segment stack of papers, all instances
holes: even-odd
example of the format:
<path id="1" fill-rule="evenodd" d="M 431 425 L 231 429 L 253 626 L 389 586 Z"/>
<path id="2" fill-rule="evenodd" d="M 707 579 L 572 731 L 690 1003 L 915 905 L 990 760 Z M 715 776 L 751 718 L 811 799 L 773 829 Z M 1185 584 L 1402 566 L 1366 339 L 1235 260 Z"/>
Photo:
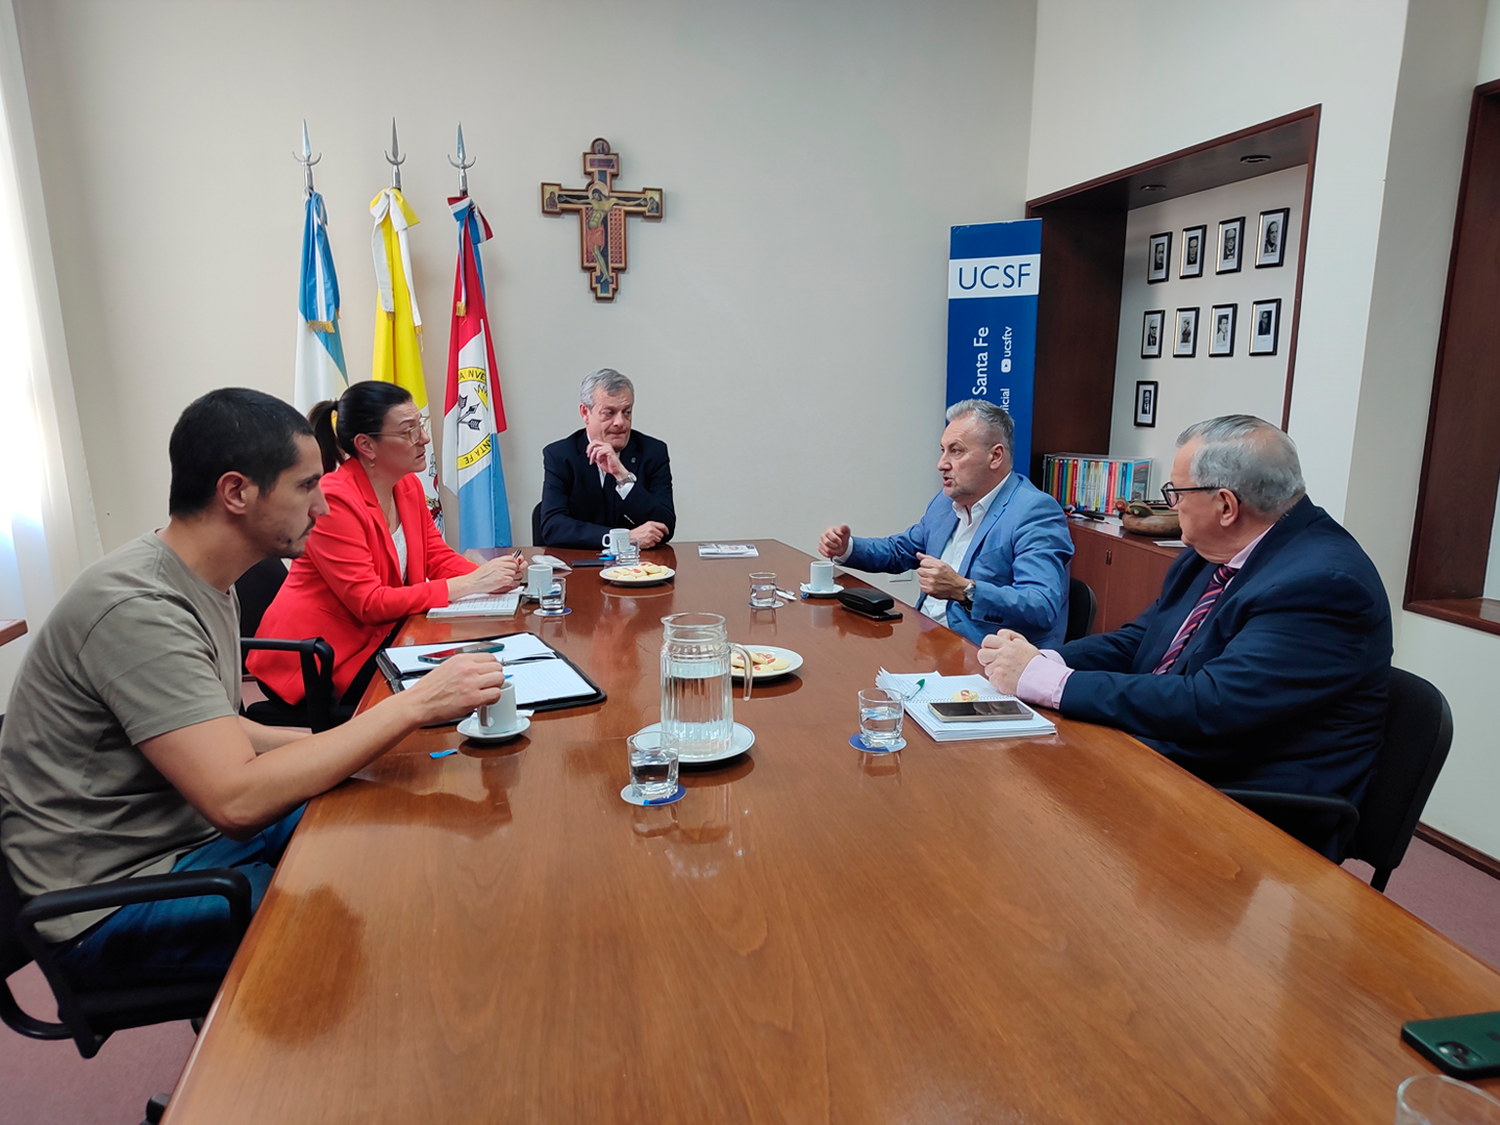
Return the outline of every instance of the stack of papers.
<path id="1" fill-rule="evenodd" d="M 927 706 L 932 702 L 952 700 L 957 692 L 964 690 L 977 692 L 981 700 L 1003 700 L 1015 698 L 997 691 L 982 675 L 941 676 L 936 673 L 894 674 L 882 669 L 876 679 L 876 686 L 898 693 L 906 699 L 906 714 L 935 740 L 941 743 L 957 741 L 1020 737 L 1041 737 L 1055 733 L 1055 724 L 1034 711 L 1030 718 L 971 722 L 944 722 L 937 718 Z"/>
<path id="2" fill-rule="evenodd" d="M 477 594 L 461 598 L 444 607 L 435 607 L 427 611 L 426 617 L 433 619 L 446 619 L 470 617 L 513 617 L 518 609 L 521 591 L 516 590 L 500 594 Z"/>
<path id="3" fill-rule="evenodd" d="M 753 543 L 699 543 L 698 548 L 699 558 L 725 558 L 758 557 L 758 549 Z"/>

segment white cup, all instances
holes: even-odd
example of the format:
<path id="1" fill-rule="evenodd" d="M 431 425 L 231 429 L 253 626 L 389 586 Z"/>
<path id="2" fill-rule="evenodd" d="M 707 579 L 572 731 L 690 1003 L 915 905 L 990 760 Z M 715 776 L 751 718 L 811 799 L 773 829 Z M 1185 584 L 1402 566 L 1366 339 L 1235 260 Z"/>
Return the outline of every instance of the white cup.
<path id="1" fill-rule="evenodd" d="M 603 544 L 609 554 L 617 557 L 630 545 L 630 532 L 628 528 L 613 528 L 603 539 Z"/>
<path id="2" fill-rule="evenodd" d="M 826 592 L 835 588 L 836 584 L 834 580 L 834 565 L 832 561 L 825 559 L 816 559 L 811 562 L 808 586 L 811 590 L 819 592 Z"/>
<path id="3" fill-rule="evenodd" d="M 480 706 L 476 712 L 476 723 L 481 732 L 487 735 L 505 734 L 515 729 L 518 724 L 515 687 L 513 683 L 505 683 L 499 701 L 492 704 Z"/>
<path id="4" fill-rule="evenodd" d="M 553 582 L 552 567 L 547 564 L 533 564 L 527 567 L 527 583 L 526 592 L 529 597 L 539 600 L 542 594 L 550 588 Z"/>

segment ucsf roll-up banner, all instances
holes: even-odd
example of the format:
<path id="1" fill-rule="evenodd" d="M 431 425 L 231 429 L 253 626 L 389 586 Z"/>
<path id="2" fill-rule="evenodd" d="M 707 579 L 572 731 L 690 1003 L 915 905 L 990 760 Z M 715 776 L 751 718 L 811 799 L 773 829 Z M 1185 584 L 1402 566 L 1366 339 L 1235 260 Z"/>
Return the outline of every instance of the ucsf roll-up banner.
<path id="1" fill-rule="evenodd" d="M 1037 309 L 1042 220 L 1034 219 L 952 227 L 950 236 L 947 404 L 970 398 L 989 399 L 1005 408 L 1015 421 L 1015 470 L 1029 476 Z"/>

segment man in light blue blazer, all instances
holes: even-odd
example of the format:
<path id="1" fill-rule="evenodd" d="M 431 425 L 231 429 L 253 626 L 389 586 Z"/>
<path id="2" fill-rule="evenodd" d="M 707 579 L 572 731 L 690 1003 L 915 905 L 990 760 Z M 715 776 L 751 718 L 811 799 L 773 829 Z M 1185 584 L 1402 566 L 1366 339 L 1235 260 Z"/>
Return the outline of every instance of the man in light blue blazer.
<path id="1" fill-rule="evenodd" d="M 1004 626 L 1043 648 L 1063 643 L 1068 615 L 1068 563 L 1074 551 L 1064 512 L 1058 502 L 1013 471 L 1014 424 L 1009 414 L 989 401 L 970 398 L 948 409 L 938 465 L 944 487 L 929 505 L 921 520 L 903 533 L 886 538 L 854 538 L 847 524 L 829 527 L 820 538 L 820 552 L 838 564 L 869 572 L 900 573 L 916 567 L 921 593 L 915 608 L 977 643 Z"/>

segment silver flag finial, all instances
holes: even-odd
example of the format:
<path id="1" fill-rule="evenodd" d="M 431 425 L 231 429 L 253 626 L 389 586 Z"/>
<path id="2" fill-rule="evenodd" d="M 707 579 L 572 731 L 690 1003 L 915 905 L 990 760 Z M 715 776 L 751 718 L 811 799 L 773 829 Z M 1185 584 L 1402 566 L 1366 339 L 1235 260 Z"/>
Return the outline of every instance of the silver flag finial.
<path id="1" fill-rule="evenodd" d="M 396 120 L 393 116 L 392 121 L 392 133 L 391 150 L 384 155 L 392 167 L 392 187 L 398 190 L 402 189 L 400 167 L 404 163 L 406 158 L 400 154 Z"/>
<path id="2" fill-rule="evenodd" d="M 457 141 L 458 157 L 456 161 L 451 155 L 447 158 L 450 164 L 460 171 L 460 196 L 468 196 L 467 170 L 475 164 L 475 160 L 466 158 L 465 148 L 461 123 L 460 121 L 457 132 Z"/>
<path id="3" fill-rule="evenodd" d="M 302 153 L 300 157 L 294 152 L 294 157 L 304 168 L 305 193 L 310 196 L 314 191 L 314 185 L 312 167 L 321 160 L 321 152 L 315 158 L 312 154 L 306 118 L 302 120 Z"/>

